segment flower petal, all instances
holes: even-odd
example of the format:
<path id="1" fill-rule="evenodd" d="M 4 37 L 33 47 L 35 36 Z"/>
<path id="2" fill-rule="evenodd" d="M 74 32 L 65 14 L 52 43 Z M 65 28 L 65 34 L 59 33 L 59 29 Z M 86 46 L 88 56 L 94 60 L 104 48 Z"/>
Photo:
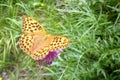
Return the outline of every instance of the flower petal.
<path id="1" fill-rule="evenodd" d="M 49 51 L 48 55 L 44 58 L 43 59 L 39 59 L 38 61 L 39 65 L 48 65 L 52 64 L 52 63 L 57 57 L 60 52 L 63 52 L 63 50 L 61 49 L 53 51 Z"/>

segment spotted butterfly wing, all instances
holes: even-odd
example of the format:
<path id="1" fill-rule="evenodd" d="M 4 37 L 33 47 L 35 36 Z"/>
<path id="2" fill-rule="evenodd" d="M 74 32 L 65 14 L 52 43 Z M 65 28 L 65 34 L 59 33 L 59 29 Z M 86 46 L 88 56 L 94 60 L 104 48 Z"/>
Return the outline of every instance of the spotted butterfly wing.
<path id="1" fill-rule="evenodd" d="M 46 33 L 43 27 L 35 20 L 29 17 L 25 16 L 23 16 L 23 29 L 22 27 L 23 32 L 27 33 L 31 33 L 29 34 L 34 33 L 35 33 L 39 32 L 40 34 L 40 32 L 45 34 Z"/>
<path id="2" fill-rule="evenodd" d="M 61 48 L 63 48 L 67 46 L 68 46 L 69 42 L 69 41 L 66 37 L 60 36 L 53 36 L 49 34 L 46 34 L 45 30 L 44 29 L 38 22 L 33 19 L 29 17 L 24 16 L 23 19 L 23 30 L 24 34 L 21 37 L 19 41 L 20 48 L 26 53 L 28 54 L 35 60 L 43 59 L 44 58 L 48 55 L 49 51 L 52 51 L 57 50 Z"/>

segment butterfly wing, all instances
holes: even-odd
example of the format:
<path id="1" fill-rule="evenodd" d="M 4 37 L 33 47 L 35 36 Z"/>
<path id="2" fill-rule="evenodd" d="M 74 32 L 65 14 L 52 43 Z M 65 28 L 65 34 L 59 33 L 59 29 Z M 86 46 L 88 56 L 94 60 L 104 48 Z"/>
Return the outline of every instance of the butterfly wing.
<path id="1" fill-rule="evenodd" d="M 39 36 L 37 35 L 23 34 L 19 40 L 19 45 L 22 50 L 29 55 L 35 60 L 43 59 L 48 53 L 50 49 L 49 48 L 49 44 L 53 38 L 52 37 L 48 39 L 47 40 L 43 38 L 45 36 L 41 37 L 39 34 Z"/>
<path id="2" fill-rule="evenodd" d="M 42 39 L 46 34 L 46 33 L 43 27 L 35 20 L 29 17 L 25 16 L 23 16 L 23 28 L 22 29 L 25 34 L 23 34 L 19 40 L 19 45 L 20 47 L 25 53 L 30 54 L 31 54 L 34 49 L 35 45 L 34 47 L 35 43 L 37 44 L 39 39 L 40 40 L 42 40 Z M 39 35 L 39 36 L 37 39 L 36 36 Z M 35 40 L 36 38 L 37 40 Z"/>
<path id="3" fill-rule="evenodd" d="M 25 16 L 23 16 L 23 29 L 22 27 L 23 32 L 31 34 L 33 33 L 37 33 L 46 34 L 46 33 L 43 27 L 35 20 L 29 17 Z"/>
<path id="4" fill-rule="evenodd" d="M 45 58 L 48 54 L 50 50 L 51 51 L 58 50 L 58 49 L 63 48 L 69 45 L 69 41 L 66 37 L 60 36 L 49 36 L 47 37 L 48 39 L 44 42 L 47 43 L 41 46 L 43 47 L 39 48 L 36 48 L 38 49 L 34 50 L 32 54 L 30 54 L 33 59 L 37 60 Z"/>
<path id="5" fill-rule="evenodd" d="M 33 36 L 27 34 L 23 34 L 20 38 L 19 41 L 19 45 L 20 47 L 25 53 L 30 54 L 31 52 L 31 51 L 33 44 L 34 41 Z"/>
<path id="6" fill-rule="evenodd" d="M 58 50 L 58 49 L 67 47 L 69 45 L 69 41 L 66 37 L 60 36 L 54 36 L 53 40 L 50 42 L 49 47 L 50 51 Z"/>

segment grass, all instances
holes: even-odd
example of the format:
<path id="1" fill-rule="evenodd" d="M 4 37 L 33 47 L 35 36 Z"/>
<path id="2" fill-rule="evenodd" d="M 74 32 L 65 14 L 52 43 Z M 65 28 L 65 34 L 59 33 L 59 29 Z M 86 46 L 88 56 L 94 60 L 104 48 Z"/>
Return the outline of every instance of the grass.
<path id="1" fill-rule="evenodd" d="M 54 0 L 56 1 L 50 0 L 31 0 L 27 1 L 23 0 L 1 0 L 0 3 L 0 59 L 0 71 L 1 75 L 0 76 L 6 80 L 8 79 L 13 80 L 69 80 L 96 80 L 94 79 L 101 80 L 119 80 L 120 78 L 119 73 L 120 75 L 120 2 L 116 0 L 106 0 L 108 1 L 100 0 L 91 0 L 87 1 L 81 0 L 60 0 Z M 64 53 L 59 56 L 57 60 L 55 60 L 53 64 L 47 67 L 46 66 L 39 66 L 37 62 L 32 59 L 26 54 L 22 52 L 18 45 L 18 40 L 22 33 L 22 16 L 25 15 L 30 16 L 32 17 L 38 21 L 39 21 L 42 26 L 44 26 L 45 30 L 50 34 L 55 35 L 60 35 L 65 36 L 69 39 L 71 43 L 69 47 L 65 49 L 64 48 Z M 42 67 L 43 70 L 41 70 L 41 67 Z"/>

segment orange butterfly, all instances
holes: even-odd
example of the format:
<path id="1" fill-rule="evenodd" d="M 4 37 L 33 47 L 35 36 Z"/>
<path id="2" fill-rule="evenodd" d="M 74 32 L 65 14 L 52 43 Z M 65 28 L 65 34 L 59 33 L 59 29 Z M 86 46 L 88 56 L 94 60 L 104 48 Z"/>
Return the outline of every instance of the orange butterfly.
<path id="1" fill-rule="evenodd" d="M 48 55 L 49 51 L 52 51 L 57 50 L 61 48 L 63 48 L 69 45 L 69 41 L 66 37 L 60 36 L 53 36 L 49 34 L 46 34 L 46 32 L 42 26 L 35 20 L 29 17 L 25 16 L 23 16 L 23 27 L 22 29 L 24 33 L 21 37 L 19 41 L 19 45 L 22 50 L 29 55 L 35 60 L 43 59 L 44 58 Z"/>

